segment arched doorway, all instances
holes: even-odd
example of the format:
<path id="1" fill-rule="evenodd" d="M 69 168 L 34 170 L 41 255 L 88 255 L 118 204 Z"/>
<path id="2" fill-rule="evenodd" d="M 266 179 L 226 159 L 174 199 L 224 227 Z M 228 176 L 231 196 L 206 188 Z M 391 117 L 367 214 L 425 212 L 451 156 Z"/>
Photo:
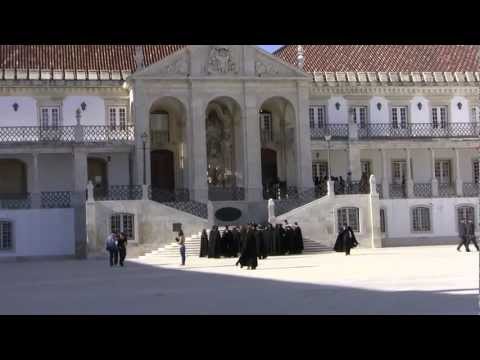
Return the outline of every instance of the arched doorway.
<path id="1" fill-rule="evenodd" d="M 150 129 L 150 144 L 151 148 L 150 157 L 150 176 L 152 191 L 152 199 L 158 201 L 174 201 L 181 200 L 177 197 L 182 193 L 182 198 L 187 197 L 188 179 L 187 168 L 185 162 L 187 157 L 186 138 L 186 111 L 182 102 L 174 97 L 163 97 L 154 101 L 150 109 L 149 127 Z"/>
<path id="2" fill-rule="evenodd" d="M 159 190 L 172 192 L 175 188 L 175 180 L 174 157 L 174 153 L 169 150 L 155 150 L 151 152 L 151 161 L 152 165 L 151 169 L 151 181 L 152 187 L 159 189 Z"/>
<path id="3" fill-rule="evenodd" d="M 259 110 L 259 126 L 261 142 L 261 156 L 262 182 L 264 189 L 264 198 L 266 199 L 270 197 L 277 198 L 280 193 L 281 198 L 287 195 L 293 195 L 297 193 L 296 187 L 297 179 L 295 141 L 296 121 L 294 108 L 290 101 L 282 97 L 273 97 L 264 101 Z"/>
<path id="4" fill-rule="evenodd" d="M 105 196 L 108 192 L 108 186 L 109 188 L 108 180 L 107 163 L 104 159 L 98 158 L 87 158 L 87 165 L 88 181 L 94 185 L 94 197 Z"/>
<path id="5" fill-rule="evenodd" d="M 26 196 L 27 190 L 27 176 L 26 167 L 25 163 L 19 160 L 15 159 L 0 159 L 0 197 L 5 199 L 10 198 L 21 198 Z"/>
<path id="6" fill-rule="evenodd" d="M 277 154 L 278 153 L 274 150 L 262 147 L 261 151 L 262 175 L 262 183 L 264 190 L 264 198 L 267 199 L 272 198 L 276 198 L 278 191 L 276 184 L 278 184 Z"/>
<path id="7" fill-rule="evenodd" d="M 243 175 L 243 139 L 241 129 L 241 111 L 240 107 L 236 101 L 227 97 L 221 97 L 211 101 L 208 105 L 206 111 L 206 136 L 207 158 L 207 177 L 209 192 L 209 199 L 214 201 L 231 200 L 244 200 Z"/>

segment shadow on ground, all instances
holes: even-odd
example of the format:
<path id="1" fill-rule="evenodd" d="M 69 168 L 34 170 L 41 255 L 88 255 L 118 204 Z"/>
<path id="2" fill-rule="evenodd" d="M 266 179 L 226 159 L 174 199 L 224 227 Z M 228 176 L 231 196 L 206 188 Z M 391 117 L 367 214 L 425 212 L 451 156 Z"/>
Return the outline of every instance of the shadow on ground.
<path id="1" fill-rule="evenodd" d="M 111 268 L 102 260 L 89 260 L 83 261 L 68 260 L 64 261 L 0 264 L 0 314 L 273 314 L 277 315 L 300 314 L 463 314 L 478 315 L 478 295 L 445 293 L 452 290 L 428 291 L 380 291 L 357 288 L 251 278 L 243 276 L 203 273 L 193 268 L 173 269 L 128 262 L 125 268 Z M 248 270 L 238 270 L 239 275 Z M 458 292 L 466 289 L 454 289 Z"/>

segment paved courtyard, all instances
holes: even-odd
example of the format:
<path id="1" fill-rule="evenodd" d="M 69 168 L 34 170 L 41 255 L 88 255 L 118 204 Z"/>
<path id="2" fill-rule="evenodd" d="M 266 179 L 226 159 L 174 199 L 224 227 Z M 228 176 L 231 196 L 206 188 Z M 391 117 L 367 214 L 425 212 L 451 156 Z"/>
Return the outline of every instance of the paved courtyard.
<path id="1" fill-rule="evenodd" d="M 0 314 L 7 314 L 468 314 L 479 315 L 479 252 L 458 253 L 453 246 L 414 247 L 354 250 L 351 257 L 336 253 L 275 257 L 259 261 L 259 268 L 254 271 L 234 267 L 235 259 L 209 259 L 187 258 L 187 266 L 181 267 L 177 262 L 155 259 L 148 262 L 129 261 L 125 268 L 110 268 L 104 260 L 92 259 L 84 261 L 68 260 L 0 263 Z"/>

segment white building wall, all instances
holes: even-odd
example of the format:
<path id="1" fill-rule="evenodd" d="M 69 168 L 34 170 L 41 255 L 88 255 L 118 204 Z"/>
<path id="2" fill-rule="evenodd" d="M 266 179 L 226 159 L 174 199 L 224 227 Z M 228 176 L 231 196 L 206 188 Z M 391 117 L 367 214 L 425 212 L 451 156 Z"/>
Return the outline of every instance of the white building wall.
<path id="1" fill-rule="evenodd" d="M 107 165 L 107 177 L 109 185 L 129 185 L 129 157 L 128 153 L 120 153 L 100 154 L 90 153 L 87 157 L 92 158 L 102 159 L 106 161 Z"/>
<path id="2" fill-rule="evenodd" d="M 0 251 L 0 258 L 11 257 L 52 256 L 73 256 L 75 251 L 74 228 L 74 209 L 41 209 L 19 210 L 4 210 L 0 209 L 0 219 L 7 220 L 12 222 L 12 232 L 14 247 L 13 251 Z"/>
<path id="3" fill-rule="evenodd" d="M 432 180 L 431 157 L 430 151 L 425 149 L 414 149 L 410 151 L 413 165 L 413 170 L 412 177 L 415 183 L 427 183 Z"/>
<path id="4" fill-rule="evenodd" d="M 389 123 L 388 101 L 382 97 L 375 96 L 370 99 L 369 104 L 370 123 Z M 377 104 L 381 103 L 381 109 L 379 110 Z"/>
<path id="5" fill-rule="evenodd" d="M 451 100 L 449 106 L 451 110 L 450 112 L 451 116 L 451 122 L 465 123 L 470 121 L 470 106 L 468 101 L 466 98 L 459 96 L 454 96 Z M 458 108 L 458 103 L 461 103 L 462 105 L 461 109 Z"/>
<path id="6" fill-rule="evenodd" d="M 38 154 L 39 172 L 39 184 L 40 182 L 39 191 L 71 191 L 73 188 L 73 158 L 71 154 Z M 31 174 L 31 167 L 29 172 Z"/>
<path id="7" fill-rule="evenodd" d="M 418 96 L 414 96 L 410 101 L 410 123 L 430 123 L 430 117 L 429 100 L 424 97 Z M 422 103 L 422 107 L 420 110 L 418 107 L 418 103 Z"/>
<path id="8" fill-rule="evenodd" d="M 76 125 L 76 110 L 80 108 L 82 103 L 85 102 L 87 106 L 85 111 L 81 111 L 81 125 L 106 125 L 106 109 L 104 100 L 102 98 L 94 96 L 66 96 L 62 104 L 63 125 L 69 126 Z"/>
<path id="9" fill-rule="evenodd" d="M 0 126 L 5 127 L 30 126 L 38 126 L 37 103 L 35 99 L 31 97 L 5 96 L 0 97 Z M 19 105 L 17 111 L 14 110 L 13 106 L 16 102 Z"/>
<path id="10" fill-rule="evenodd" d="M 348 123 L 348 104 L 346 100 L 342 97 L 331 97 L 328 101 L 327 111 L 328 113 L 327 119 L 328 123 L 333 124 L 344 124 Z M 340 108 L 338 111 L 335 103 L 340 103 Z"/>

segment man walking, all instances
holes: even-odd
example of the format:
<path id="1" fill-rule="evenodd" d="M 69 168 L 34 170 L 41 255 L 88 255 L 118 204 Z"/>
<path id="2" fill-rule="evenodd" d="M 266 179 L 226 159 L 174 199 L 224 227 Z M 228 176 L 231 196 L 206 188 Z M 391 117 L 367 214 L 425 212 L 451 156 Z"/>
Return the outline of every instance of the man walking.
<path id="1" fill-rule="evenodd" d="M 464 220 L 463 218 L 458 226 L 459 226 L 458 232 L 459 230 L 459 236 L 461 240 L 461 241 L 457 248 L 457 251 L 460 251 L 462 245 L 465 246 L 466 251 L 469 252 L 470 252 L 469 247 L 469 243 L 467 233 L 467 226 L 465 218 Z"/>
<path id="2" fill-rule="evenodd" d="M 468 243 L 466 244 L 469 246 L 471 241 L 474 245 L 478 252 L 479 250 L 480 252 L 476 239 L 475 232 L 475 228 L 474 223 L 472 219 L 469 219 L 467 224 L 466 225 L 466 235 Z"/>
<path id="3" fill-rule="evenodd" d="M 110 265 L 112 268 L 115 264 L 116 267 L 118 263 L 118 245 L 117 236 L 113 231 L 108 237 L 106 243 L 106 249 L 109 253 L 109 257 Z"/>

